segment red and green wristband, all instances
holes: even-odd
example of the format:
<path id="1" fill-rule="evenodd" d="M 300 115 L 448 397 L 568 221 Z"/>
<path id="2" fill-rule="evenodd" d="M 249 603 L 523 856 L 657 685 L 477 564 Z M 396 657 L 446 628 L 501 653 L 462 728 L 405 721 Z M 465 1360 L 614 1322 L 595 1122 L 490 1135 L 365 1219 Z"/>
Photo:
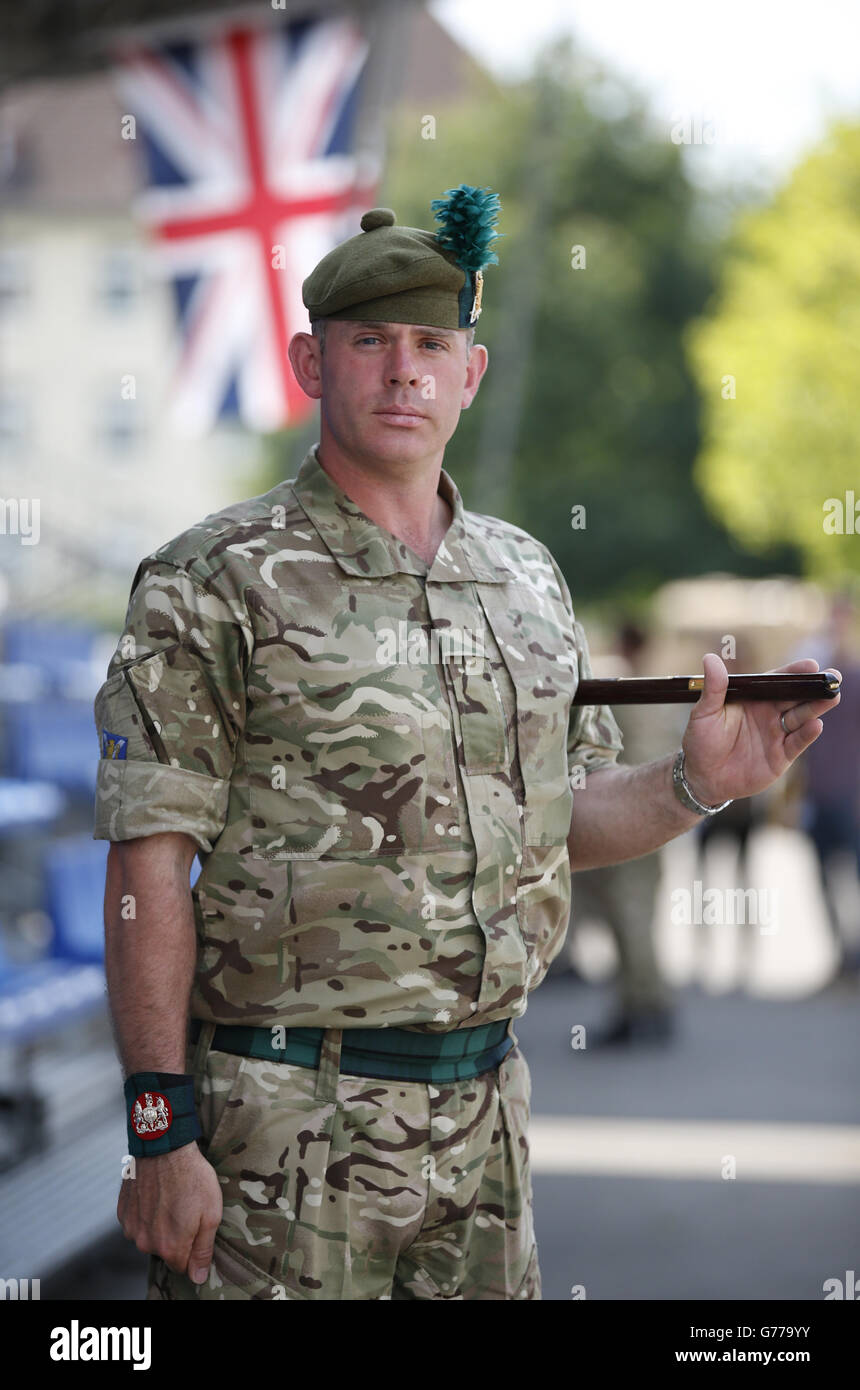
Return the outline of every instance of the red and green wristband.
<path id="1" fill-rule="evenodd" d="M 135 1157 L 150 1157 L 165 1154 L 199 1139 L 202 1133 L 195 1107 L 194 1076 L 150 1071 L 130 1074 L 123 1086 L 126 1100 L 129 1155 Z"/>

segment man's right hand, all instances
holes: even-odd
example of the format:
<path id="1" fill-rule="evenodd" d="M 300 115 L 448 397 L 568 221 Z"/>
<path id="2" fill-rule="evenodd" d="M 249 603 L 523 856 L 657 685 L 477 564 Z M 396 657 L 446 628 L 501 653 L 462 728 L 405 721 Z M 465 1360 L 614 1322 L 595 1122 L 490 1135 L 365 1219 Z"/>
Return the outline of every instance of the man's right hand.
<path id="1" fill-rule="evenodd" d="M 140 1251 L 159 1256 L 176 1272 L 187 1275 L 194 1283 L 201 1284 L 206 1281 L 214 1247 L 214 1236 L 222 1218 L 223 1198 L 216 1173 L 194 1141 L 168 1153 L 150 1158 L 138 1158 L 135 1163 L 135 1177 L 123 1179 L 116 1215 L 127 1239 L 133 1240 Z"/>

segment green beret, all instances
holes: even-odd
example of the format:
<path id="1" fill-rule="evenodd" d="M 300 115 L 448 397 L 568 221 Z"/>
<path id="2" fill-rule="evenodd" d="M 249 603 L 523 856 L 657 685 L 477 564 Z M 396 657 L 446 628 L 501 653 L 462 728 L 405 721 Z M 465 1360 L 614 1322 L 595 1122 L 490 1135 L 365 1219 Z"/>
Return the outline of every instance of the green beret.
<path id="1" fill-rule="evenodd" d="M 312 320 L 327 318 L 422 324 L 453 329 L 470 327 L 480 315 L 484 265 L 498 262 L 489 247 L 494 238 L 498 196 L 488 191 L 463 185 L 430 204 L 440 226 L 435 233 L 397 224 L 394 212 L 383 207 L 366 212 L 361 220 L 362 232 L 337 246 L 322 259 L 302 284 L 303 301 Z"/>

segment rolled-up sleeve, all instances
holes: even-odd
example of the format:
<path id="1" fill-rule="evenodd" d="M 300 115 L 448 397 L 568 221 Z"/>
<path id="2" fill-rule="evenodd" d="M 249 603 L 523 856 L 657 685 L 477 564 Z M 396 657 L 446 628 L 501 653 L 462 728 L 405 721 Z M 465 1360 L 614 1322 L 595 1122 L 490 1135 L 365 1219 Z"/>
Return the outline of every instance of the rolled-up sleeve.
<path id="1" fill-rule="evenodd" d="M 580 785 L 583 772 L 615 765 L 623 749 L 623 738 L 618 724 L 609 705 L 591 706 L 571 705 L 567 742 L 568 776 L 574 790 Z M 563 574 L 547 550 L 573 630 L 578 682 L 593 678 L 587 639 L 583 626 L 576 619 L 569 589 Z"/>
<path id="2" fill-rule="evenodd" d="M 610 707 L 606 705 L 576 705 L 571 708 L 568 736 L 568 773 L 575 790 L 580 773 L 575 770 L 584 768 L 586 772 L 615 765 L 623 749 L 622 734 Z M 574 627 L 580 681 L 593 678 L 587 641 L 582 625 L 575 620 Z"/>
<path id="3" fill-rule="evenodd" d="M 247 662 L 251 646 L 250 625 L 239 601 L 217 590 L 208 579 L 164 560 L 146 560 L 136 573 L 122 635 L 93 706 L 99 750 L 93 838 L 120 841 L 167 832 L 185 832 L 205 854 L 211 851 L 226 822 L 231 777 L 245 719 Z"/>

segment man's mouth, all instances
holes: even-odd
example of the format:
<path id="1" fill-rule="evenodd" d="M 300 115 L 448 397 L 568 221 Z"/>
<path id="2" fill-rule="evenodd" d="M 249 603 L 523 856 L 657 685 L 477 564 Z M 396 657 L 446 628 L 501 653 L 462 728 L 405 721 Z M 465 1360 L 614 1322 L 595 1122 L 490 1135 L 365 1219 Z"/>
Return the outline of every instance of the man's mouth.
<path id="1" fill-rule="evenodd" d="M 372 412 L 379 418 L 397 427 L 414 427 L 427 417 L 410 407 L 394 405 Z"/>

